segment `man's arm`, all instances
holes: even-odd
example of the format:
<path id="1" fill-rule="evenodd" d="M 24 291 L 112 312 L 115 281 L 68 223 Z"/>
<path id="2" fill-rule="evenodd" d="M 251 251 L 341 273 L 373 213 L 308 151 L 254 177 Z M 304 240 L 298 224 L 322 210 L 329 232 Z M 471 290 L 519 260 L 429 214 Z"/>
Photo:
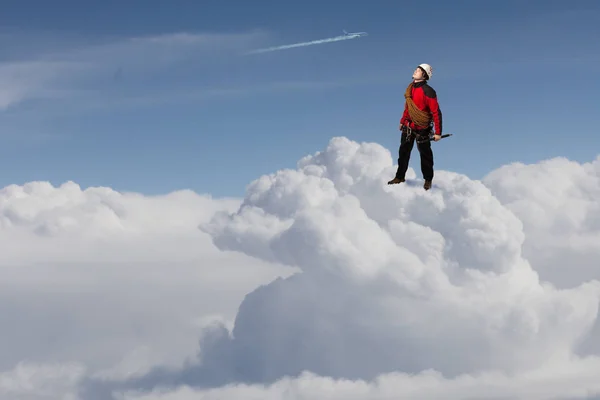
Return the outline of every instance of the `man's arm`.
<path id="1" fill-rule="evenodd" d="M 427 85 L 425 85 L 424 88 L 425 97 L 428 107 L 432 114 L 434 123 L 435 133 L 437 135 L 442 135 L 442 113 L 438 102 L 437 95 L 434 89 Z"/>
<path id="2" fill-rule="evenodd" d="M 409 123 L 409 118 L 408 107 L 406 103 L 405 104 L 403 114 L 400 121 L 400 125 L 405 125 L 406 127 Z"/>

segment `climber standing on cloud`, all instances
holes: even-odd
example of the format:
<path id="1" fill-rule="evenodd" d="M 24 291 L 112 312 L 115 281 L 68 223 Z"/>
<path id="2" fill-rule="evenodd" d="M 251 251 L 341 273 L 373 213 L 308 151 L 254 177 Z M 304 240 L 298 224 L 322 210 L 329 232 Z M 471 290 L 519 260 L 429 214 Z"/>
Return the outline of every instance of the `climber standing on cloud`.
<path id="1" fill-rule="evenodd" d="M 420 64 L 413 73 L 413 80 L 406 89 L 405 96 L 405 105 L 399 128 L 402 132 L 397 171 L 394 179 L 390 180 L 387 184 L 397 184 L 405 181 L 405 175 L 408 168 L 411 152 L 416 138 L 421 162 L 421 170 L 425 181 L 423 189 L 430 190 L 434 173 L 433 168 L 434 163 L 431 145 L 431 140 L 439 141 L 442 137 L 442 114 L 437 99 L 436 91 L 426 82 L 432 77 L 432 67 L 427 64 Z M 431 137 L 433 124 L 435 124 L 435 134 Z"/>

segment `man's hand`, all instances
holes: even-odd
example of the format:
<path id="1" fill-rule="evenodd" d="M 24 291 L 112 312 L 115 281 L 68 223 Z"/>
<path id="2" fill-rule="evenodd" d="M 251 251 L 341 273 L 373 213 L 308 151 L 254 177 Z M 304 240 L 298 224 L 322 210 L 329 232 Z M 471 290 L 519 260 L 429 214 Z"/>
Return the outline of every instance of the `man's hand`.
<path id="1" fill-rule="evenodd" d="M 434 141 L 439 141 L 441 139 L 441 135 L 437 134 L 435 134 L 434 137 Z"/>

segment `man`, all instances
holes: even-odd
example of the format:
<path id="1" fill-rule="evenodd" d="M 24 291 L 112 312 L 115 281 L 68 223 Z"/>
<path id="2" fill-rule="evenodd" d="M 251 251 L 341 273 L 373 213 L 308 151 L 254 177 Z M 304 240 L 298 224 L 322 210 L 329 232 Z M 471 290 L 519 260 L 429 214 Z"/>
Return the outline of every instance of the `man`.
<path id="1" fill-rule="evenodd" d="M 405 181 L 405 174 L 408 168 L 411 152 L 416 138 L 421 162 L 421 169 L 424 180 L 424 190 L 430 190 L 434 174 L 433 169 L 434 164 L 430 138 L 433 124 L 435 128 L 434 141 L 441 140 L 442 130 L 442 114 L 437 99 L 436 91 L 426 82 L 432 77 L 432 67 L 427 64 L 420 64 L 413 73 L 413 80 L 407 88 L 405 95 L 406 102 L 403 115 L 400 120 L 401 142 L 399 149 L 398 168 L 394 179 L 390 180 L 387 184 L 397 184 Z"/>

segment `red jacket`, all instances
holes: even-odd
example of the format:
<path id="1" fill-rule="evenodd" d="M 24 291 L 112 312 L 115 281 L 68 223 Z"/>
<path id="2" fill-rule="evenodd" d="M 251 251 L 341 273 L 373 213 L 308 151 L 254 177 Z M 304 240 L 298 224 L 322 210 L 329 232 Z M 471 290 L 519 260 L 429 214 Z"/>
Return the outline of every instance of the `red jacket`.
<path id="1" fill-rule="evenodd" d="M 427 84 L 427 81 L 423 81 L 414 83 L 411 93 L 412 98 L 416 106 L 421 110 L 430 112 L 433 116 L 434 130 L 435 134 L 440 135 L 442 134 L 442 113 L 439 106 L 435 90 Z M 401 124 L 408 126 L 412 129 L 418 130 L 428 128 L 425 126 L 416 126 L 410 119 L 410 117 L 407 104 L 405 103 L 404 113 L 400 121 Z"/>

